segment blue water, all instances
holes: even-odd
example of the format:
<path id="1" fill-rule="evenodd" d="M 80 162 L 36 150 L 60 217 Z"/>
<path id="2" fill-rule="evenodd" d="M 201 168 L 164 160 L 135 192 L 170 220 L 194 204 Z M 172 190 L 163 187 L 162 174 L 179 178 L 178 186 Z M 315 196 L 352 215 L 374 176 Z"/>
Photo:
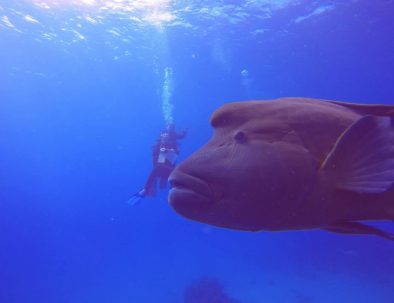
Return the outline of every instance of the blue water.
<path id="1" fill-rule="evenodd" d="M 322 98 L 363 103 L 394 104 L 394 0 L 319 1 L 297 0 L 184 1 L 148 0 L 130 1 L 0 0 L 0 302 L 97 303 L 183 303 L 185 289 L 203 277 L 209 277 L 219 282 L 228 296 L 242 303 L 325 303 L 331 302 L 394 303 L 394 243 L 375 237 L 341 235 L 318 231 L 267 233 L 248 233 L 211 227 L 182 218 L 169 207 L 166 190 L 134 207 L 127 204 L 128 198 L 142 187 L 151 169 L 151 147 L 164 124 L 163 101 L 172 105 L 169 114 L 179 129 L 189 128 L 188 136 L 181 143 L 181 161 L 207 141 L 212 132 L 208 122 L 211 113 L 220 105 L 231 101 L 297 96 Z M 393 222 L 380 224 L 394 231 Z"/>

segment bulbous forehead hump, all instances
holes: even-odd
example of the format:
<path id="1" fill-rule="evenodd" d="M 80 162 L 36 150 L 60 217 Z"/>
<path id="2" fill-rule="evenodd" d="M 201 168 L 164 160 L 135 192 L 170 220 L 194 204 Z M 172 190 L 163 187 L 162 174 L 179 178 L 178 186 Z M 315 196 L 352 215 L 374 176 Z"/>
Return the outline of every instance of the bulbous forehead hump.
<path id="1" fill-rule="evenodd" d="M 222 106 L 213 113 L 210 120 L 211 125 L 216 128 L 241 125 L 243 123 L 261 115 L 259 108 L 259 102 L 239 102 L 229 103 Z"/>

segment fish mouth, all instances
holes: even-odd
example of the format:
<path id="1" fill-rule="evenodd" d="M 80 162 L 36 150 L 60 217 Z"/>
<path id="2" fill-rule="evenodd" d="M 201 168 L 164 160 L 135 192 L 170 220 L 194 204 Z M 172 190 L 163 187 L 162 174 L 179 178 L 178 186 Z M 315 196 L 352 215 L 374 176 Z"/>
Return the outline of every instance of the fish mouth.
<path id="1" fill-rule="evenodd" d="M 213 198 L 212 192 L 207 182 L 195 176 L 186 173 L 176 168 L 171 174 L 169 178 L 170 187 L 170 191 L 168 199 L 171 206 L 179 213 L 184 216 L 195 219 L 203 215 L 204 212 L 212 205 L 213 201 L 212 196 Z"/>

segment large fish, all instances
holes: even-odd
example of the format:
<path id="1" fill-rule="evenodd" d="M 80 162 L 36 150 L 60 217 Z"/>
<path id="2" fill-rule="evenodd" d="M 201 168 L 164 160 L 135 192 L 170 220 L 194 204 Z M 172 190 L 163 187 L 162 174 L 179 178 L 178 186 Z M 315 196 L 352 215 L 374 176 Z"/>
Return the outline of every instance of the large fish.
<path id="1" fill-rule="evenodd" d="M 319 228 L 337 232 L 357 234 L 373 234 L 394 240 L 394 235 L 360 222 L 367 220 L 394 220 L 394 105 L 364 105 L 305 98 L 284 98 L 275 100 L 238 102 L 226 104 L 215 111 L 210 121 L 215 131 L 209 142 L 179 165 L 170 176 L 171 191 L 168 198 L 171 206 L 180 214 L 188 218 L 216 226 L 249 231 L 267 230 L 271 231 L 313 229 Z"/>

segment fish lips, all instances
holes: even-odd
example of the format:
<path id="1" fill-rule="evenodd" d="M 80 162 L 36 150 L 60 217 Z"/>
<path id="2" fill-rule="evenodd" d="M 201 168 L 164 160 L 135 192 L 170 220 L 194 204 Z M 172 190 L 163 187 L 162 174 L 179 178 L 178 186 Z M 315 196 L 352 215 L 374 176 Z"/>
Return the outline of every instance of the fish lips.
<path id="1" fill-rule="evenodd" d="M 213 203 L 213 197 L 212 192 L 207 182 L 199 178 L 186 173 L 176 168 L 169 177 L 170 187 L 170 191 L 168 199 L 170 204 L 177 212 L 186 217 L 199 220 L 198 219 L 203 216 L 205 212 L 209 210 Z"/>

